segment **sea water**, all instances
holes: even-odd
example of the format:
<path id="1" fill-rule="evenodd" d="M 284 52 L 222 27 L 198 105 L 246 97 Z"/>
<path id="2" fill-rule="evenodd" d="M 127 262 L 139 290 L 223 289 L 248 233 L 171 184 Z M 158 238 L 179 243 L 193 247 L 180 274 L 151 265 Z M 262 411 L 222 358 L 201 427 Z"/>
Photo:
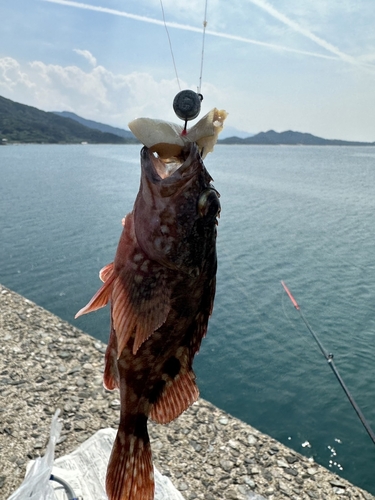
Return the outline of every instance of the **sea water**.
<path id="1" fill-rule="evenodd" d="M 371 425 L 375 429 L 375 147 L 217 146 L 205 163 L 221 196 L 222 211 L 218 228 L 218 282 L 215 306 L 208 333 L 194 364 L 202 397 L 364 488 L 374 493 L 375 448 L 318 348 L 280 284 L 284 280 L 300 304 L 305 316 L 328 352 L 332 352 L 340 374 Z M 122 217 L 131 210 L 139 185 L 139 146 L 106 146 L 21 145 L 0 147 L 0 282 L 103 341 L 107 342 L 109 326 L 108 308 L 74 320 L 75 313 L 87 302 L 100 286 L 98 270 L 113 259 L 120 233 Z"/>

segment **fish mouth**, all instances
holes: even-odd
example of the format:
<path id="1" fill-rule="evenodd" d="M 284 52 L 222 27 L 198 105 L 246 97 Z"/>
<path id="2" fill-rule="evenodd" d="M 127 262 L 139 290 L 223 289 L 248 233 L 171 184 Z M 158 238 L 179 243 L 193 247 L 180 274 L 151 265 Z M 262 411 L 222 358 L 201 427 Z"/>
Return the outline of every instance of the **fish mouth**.
<path id="1" fill-rule="evenodd" d="M 172 175 L 180 168 L 183 163 L 180 157 L 173 157 L 166 159 L 162 159 L 158 156 L 156 156 L 152 152 L 151 160 L 156 173 L 157 173 L 162 180 Z"/>
<path id="2" fill-rule="evenodd" d="M 155 184 L 171 184 L 189 180 L 197 171 L 202 164 L 202 161 L 197 147 L 195 143 L 191 143 L 175 151 L 177 155 L 172 155 L 167 158 L 162 157 L 147 147 L 144 147 L 141 152 L 141 161 L 142 169 L 148 180 Z"/>

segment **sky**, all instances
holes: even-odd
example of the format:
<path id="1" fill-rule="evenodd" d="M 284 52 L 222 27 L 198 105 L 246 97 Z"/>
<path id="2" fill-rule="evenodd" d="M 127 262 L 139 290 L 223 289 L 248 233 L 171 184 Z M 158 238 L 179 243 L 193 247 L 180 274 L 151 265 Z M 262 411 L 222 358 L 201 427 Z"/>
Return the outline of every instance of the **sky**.
<path id="1" fill-rule="evenodd" d="M 47 111 L 72 111 L 83 117 L 123 128 L 133 119 L 141 116 L 178 122 L 172 107 L 174 96 L 182 89 L 200 90 L 204 97 L 200 117 L 214 107 L 228 111 L 227 125 L 251 133 L 270 130 L 294 130 L 332 139 L 375 141 L 375 0 L 229 0 L 179 0 L 40 0 L 0 0 L 0 96 Z M 206 29 L 201 80 L 203 28 L 206 19 Z"/>

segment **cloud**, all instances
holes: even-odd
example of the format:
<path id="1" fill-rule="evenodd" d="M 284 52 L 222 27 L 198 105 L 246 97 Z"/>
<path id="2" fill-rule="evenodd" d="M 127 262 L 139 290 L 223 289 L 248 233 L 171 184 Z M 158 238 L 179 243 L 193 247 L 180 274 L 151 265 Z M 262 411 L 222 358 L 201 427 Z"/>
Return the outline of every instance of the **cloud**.
<path id="1" fill-rule="evenodd" d="M 314 34 L 276 9 L 265 0 L 247 0 L 251 3 L 265 11 L 270 15 L 284 24 L 296 32 L 302 35 L 336 56 L 346 63 L 357 65 L 361 64 L 361 62 L 353 57 L 343 52 L 332 44 Z"/>
<path id="2" fill-rule="evenodd" d="M 372 54 L 368 54 L 360 56 L 360 60 L 364 62 L 365 63 L 371 63 L 375 62 L 375 53 L 370 53 Z"/>
<path id="3" fill-rule="evenodd" d="M 163 6 L 168 19 L 168 12 L 171 12 L 175 18 L 186 19 L 196 22 L 202 25 L 205 11 L 205 0 L 163 0 Z M 139 0 L 138 4 L 143 4 L 148 9 L 153 8 L 160 13 L 161 9 L 161 4 L 160 0 Z M 220 0 L 210 0 L 209 2 L 210 21 L 213 16 L 221 7 L 219 6 Z"/>
<path id="4" fill-rule="evenodd" d="M 136 117 L 143 116 L 154 118 L 161 118 L 172 121 L 176 121 L 172 106 L 173 99 L 178 90 L 176 79 L 165 80 L 157 80 L 151 75 L 145 72 L 134 72 L 127 74 L 116 74 L 100 65 L 86 71 L 77 66 L 64 66 L 36 61 L 23 65 L 14 59 L 7 57 L 0 60 L 0 88 L 3 96 L 18 102 L 25 102 L 29 105 L 48 111 L 72 111 L 86 118 L 127 128 L 127 123 Z M 207 111 L 223 100 L 223 93 L 214 86 L 207 83 L 205 87 L 209 97 L 205 99 L 203 112 Z M 186 82 L 181 82 L 185 88 L 189 88 Z"/>
<path id="5" fill-rule="evenodd" d="M 47 64 L 41 61 L 22 63 L 10 57 L 0 58 L 0 94 L 4 97 L 48 111 L 71 111 L 89 119 L 125 128 L 130 120 L 142 116 L 177 121 L 172 108 L 172 101 L 179 88 L 175 79 L 157 79 L 147 72 L 115 73 L 100 65 L 86 70 L 74 65 Z M 354 93 L 348 91 L 351 83 L 336 87 L 327 94 L 319 91 L 319 85 L 313 99 L 306 99 L 306 94 L 300 85 L 301 92 L 296 91 L 297 84 L 288 91 L 269 82 L 249 95 L 249 89 L 223 87 L 220 81 L 217 86 L 206 82 L 205 87 L 205 97 L 202 106 L 202 115 L 215 106 L 219 106 L 229 111 L 228 125 L 255 132 L 272 128 L 282 131 L 290 128 L 313 133 L 325 137 L 374 141 L 375 130 L 372 110 L 375 105 L 373 90 L 373 82 L 369 79 L 358 80 L 357 75 L 352 76 L 357 86 Z M 182 82 L 183 88 L 189 88 L 187 82 Z"/>
<path id="6" fill-rule="evenodd" d="M 288 52 L 315 57 L 329 59 L 337 59 L 337 57 L 292 48 L 270 43 L 260 41 L 249 38 L 211 30 L 206 30 L 206 34 L 211 36 L 223 38 L 234 41 L 257 45 L 266 48 L 282 52 Z M 43 0 L 43 1 L 80 9 L 94 11 L 117 16 L 129 18 L 138 21 L 164 26 L 164 21 L 146 16 L 137 15 L 126 12 L 99 6 L 95 6 L 74 1 L 68 0 Z M 203 28 L 179 23 L 166 21 L 165 25 L 169 28 L 196 32 L 201 33 Z"/>
<path id="7" fill-rule="evenodd" d="M 90 51 L 86 50 L 77 49 L 73 49 L 73 51 L 82 56 L 89 62 L 91 66 L 95 67 L 97 65 L 97 61 L 95 57 L 92 55 Z"/>
<path id="8" fill-rule="evenodd" d="M 29 89 L 35 86 L 30 80 L 26 72 L 21 69 L 21 65 L 14 59 L 10 57 L 6 57 L 1 59 L 0 60 L 0 90 L 5 91 L 12 92 L 19 86 L 25 89 Z"/>

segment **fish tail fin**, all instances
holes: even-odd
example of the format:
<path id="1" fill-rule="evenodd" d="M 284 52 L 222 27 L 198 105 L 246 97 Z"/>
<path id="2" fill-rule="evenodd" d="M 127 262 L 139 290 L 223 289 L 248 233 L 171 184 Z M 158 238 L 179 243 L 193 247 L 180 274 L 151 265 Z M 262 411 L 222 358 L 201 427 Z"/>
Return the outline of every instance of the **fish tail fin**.
<path id="1" fill-rule="evenodd" d="M 125 433 L 125 426 L 120 423 L 120 426 L 113 447 L 107 471 L 106 484 L 106 489 L 109 500 L 154 500 L 154 477 L 150 443 L 147 431 L 147 416 L 141 415 L 141 424 L 136 427 L 133 434 Z"/>
<path id="2" fill-rule="evenodd" d="M 82 315 L 92 312 L 107 305 L 111 297 L 112 288 L 112 284 L 116 276 L 113 272 L 109 275 L 108 268 L 104 273 L 100 275 L 101 279 L 105 282 L 88 303 L 88 304 L 78 311 L 76 315 L 75 314 L 75 319 Z M 110 265 L 109 265 L 102 269 L 107 269 Z"/>

